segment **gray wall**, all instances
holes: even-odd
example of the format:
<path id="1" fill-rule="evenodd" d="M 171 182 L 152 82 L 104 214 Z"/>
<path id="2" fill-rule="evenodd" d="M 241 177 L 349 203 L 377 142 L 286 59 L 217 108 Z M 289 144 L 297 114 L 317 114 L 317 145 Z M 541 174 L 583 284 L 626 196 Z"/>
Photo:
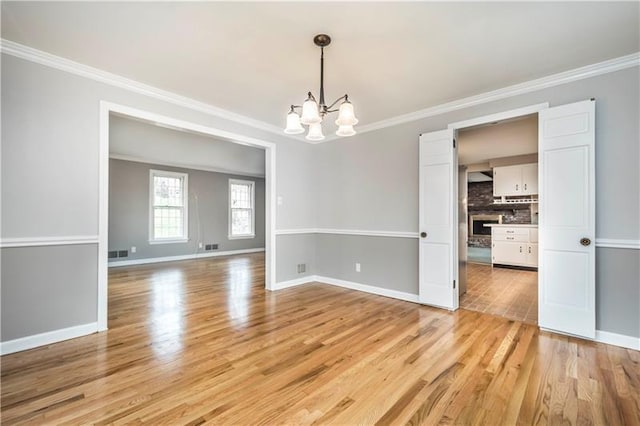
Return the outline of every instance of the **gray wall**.
<path id="1" fill-rule="evenodd" d="M 639 71 L 633 68 L 363 134 L 318 145 L 307 144 L 47 67 L 2 53 L 2 157 L 1 162 L 2 238 L 33 238 L 96 235 L 98 231 L 99 123 L 99 101 L 104 100 L 277 143 L 276 194 L 284 200 L 277 210 L 276 228 L 331 228 L 399 231 L 417 231 L 418 211 L 418 133 L 444 129 L 449 123 L 546 101 L 553 106 L 597 97 L 596 122 L 597 238 L 640 239 L 640 173 L 637 166 L 640 152 L 638 115 Z M 2 249 L 2 341 L 96 320 L 97 258 L 89 255 L 83 263 L 67 246 Z M 344 239 L 310 235 L 283 235 L 277 237 L 277 281 L 300 277 L 294 266 L 302 260 L 308 262 L 307 274 L 319 274 L 402 291 L 417 292 L 417 242 L 403 241 L 408 246 L 405 256 L 396 256 L 396 243 L 372 242 L 379 237 L 353 237 L 343 249 Z M 637 251 L 598 249 L 598 328 L 615 333 L 638 335 L 637 261 Z M 53 268 L 48 259 L 67 260 L 73 258 L 73 274 Z M 356 276 L 339 263 L 359 259 L 363 272 Z M 46 296 L 51 282 L 56 282 L 56 296 L 66 302 L 51 304 Z M 385 281 L 369 275 L 383 258 Z M 341 259 L 332 260 L 333 252 L 344 250 Z M 83 246 L 83 250 L 95 250 L 95 246 Z M 630 297 L 619 297 L 621 289 Z M 630 287 L 619 287 L 623 280 Z"/>
<path id="2" fill-rule="evenodd" d="M 136 120 L 124 118 L 111 113 L 110 119 L 109 148 L 111 156 L 120 156 L 127 160 L 171 165 L 185 168 L 260 177 L 265 177 L 265 153 L 263 149 L 238 144 L 212 137 L 158 126 Z"/>
<path id="3" fill-rule="evenodd" d="M 2 147 L 1 170 L 1 224 L 2 238 L 34 238 L 80 236 L 95 236 L 98 232 L 99 120 L 100 101 L 104 100 L 163 115 L 276 143 L 276 195 L 282 196 L 284 201 L 278 208 L 276 218 L 278 228 L 313 227 L 315 223 L 314 195 L 311 190 L 313 173 L 311 169 L 313 146 L 217 117 L 28 61 L 3 53 L 1 63 L 1 133 Z M 2 341 L 61 328 L 96 321 L 97 256 L 88 256 L 81 261 L 64 246 L 5 248 L 0 252 L 2 258 Z M 277 238 L 277 246 L 285 255 L 277 256 L 278 268 L 295 268 L 295 262 L 286 258 L 288 239 Z M 47 258 L 73 259 L 73 275 L 48 266 Z M 53 306 L 46 296 L 52 281 L 57 282 L 56 295 L 67 302 Z M 38 327 L 23 328 L 18 325 L 36 322 Z M 37 275 L 35 269 L 48 272 Z"/>
<path id="4" fill-rule="evenodd" d="M 414 294 L 418 294 L 418 253 L 416 249 L 416 240 L 409 238 L 381 237 L 346 235 L 317 234 L 317 242 L 316 257 L 318 275 L 346 280 L 378 287 Z M 361 264 L 361 271 L 356 273 L 355 266 L 356 262 Z"/>
<path id="5" fill-rule="evenodd" d="M 109 190 L 109 250 L 130 250 L 132 246 L 136 246 L 136 253 L 129 252 L 128 258 L 112 259 L 110 261 L 139 259 L 200 253 L 206 250 L 198 248 L 198 242 L 219 244 L 219 251 L 225 251 L 265 247 L 265 190 L 264 179 L 189 169 L 110 159 Z M 149 244 L 149 177 L 151 169 L 187 173 L 189 198 L 188 211 L 188 233 L 189 241 L 185 243 L 157 244 Z M 228 239 L 228 216 L 229 200 L 228 183 L 231 178 L 255 181 L 255 204 L 256 208 L 255 227 L 255 238 L 247 239 Z"/>
<path id="6" fill-rule="evenodd" d="M 97 246 L 93 244 L 60 246 L 53 249 L 49 247 L 1 248 L 2 264 L 1 274 L 2 286 L 1 309 L 2 314 L 1 329 L 2 341 L 95 322 L 97 313 L 97 287 L 94 283 L 97 275 Z M 90 301 L 93 303 L 78 303 L 78 301 Z"/>
<path id="7" fill-rule="evenodd" d="M 281 282 L 300 278 L 317 273 L 316 244 L 317 235 L 312 234 L 295 234 L 291 235 L 282 235 L 278 237 L 276 250 L 277 252 L 276 281 Z M 297 264 L 306 264 L 306 271 L 303 273 L 297 273 Z"/>
<path id="8" fill-rule="evenodd" d="M 597 238 L 640 240 L 640 123 L 640 75 L 638 66 L 624 70 L 412 122 L 318 145 L 315 152 L 316 164 L 317 223 L 319 228 L 327 228 L 418 232 L 418 134 L 444 129 L 451 123 L 543 102 L 555 106 L 596 97 L 596 190 Z M 344 238 L 336 237 L 322 238 L 318 246 L 318 274 L 396 290 L 417 292 L 417 274 L 411 272 L 417 268 L 417 241 L 412 242 L 411 254 L 396 256 L 396 245 L 382 243 L 389 238 L 369 237 L 350 237 L 362 242 L 349 242 L 348 258 L 361 260 L 363 273 L 356 274 L 352 265 L 339 266 L 342 259 L 323 260 L 325 254 L 343 251 Z M 597 283 L 597 329 L 640 337 L 639 291 L 638 251 L 599 248 Z M 387 259 L 384 274 L 396 278 L 383 282 L 365 272 L 377 268 L 381 258 Z M 374 244 L 375 238 L 382 241 Z"/>

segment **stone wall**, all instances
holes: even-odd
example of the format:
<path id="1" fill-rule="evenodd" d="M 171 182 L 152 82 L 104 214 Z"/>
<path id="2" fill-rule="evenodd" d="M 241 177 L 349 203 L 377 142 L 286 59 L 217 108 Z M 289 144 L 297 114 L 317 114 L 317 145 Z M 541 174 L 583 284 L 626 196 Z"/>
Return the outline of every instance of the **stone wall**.
<path id="1" fill-rule="evenodd" d="M 488 182 L 472 182 L 468 184 L 468 215 L 503 215 L 503 224 L 527 224 L 531 223 L 531 204 L 497 205 L 493 204 L 493 182 Z M 491 236 L 473 236 L 469 235 L 469 240 L 468 245 L 474 247 L 491 247 Z"/>

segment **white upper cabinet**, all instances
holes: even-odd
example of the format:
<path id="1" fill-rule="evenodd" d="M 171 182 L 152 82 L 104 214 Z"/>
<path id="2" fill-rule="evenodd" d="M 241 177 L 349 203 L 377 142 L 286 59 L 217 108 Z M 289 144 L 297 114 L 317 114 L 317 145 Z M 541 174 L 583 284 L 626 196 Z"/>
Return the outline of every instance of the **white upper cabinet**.
<path id="1" fill-rule="evenodd" d="M 530 164 L 500 167 L 494 167 L 493 174 L 494 196 L 510 196 L 533 195 L 538 193 L 538 165 L 534 163 Z"/>
<path id="2" fill-rule="evenodd" d="M 532 164 L 526 164 L 521 166 L 522 170 L 522 183 L 523 195 L 529 195 L 538 194 L 538 166 L 537 162 Z"/>

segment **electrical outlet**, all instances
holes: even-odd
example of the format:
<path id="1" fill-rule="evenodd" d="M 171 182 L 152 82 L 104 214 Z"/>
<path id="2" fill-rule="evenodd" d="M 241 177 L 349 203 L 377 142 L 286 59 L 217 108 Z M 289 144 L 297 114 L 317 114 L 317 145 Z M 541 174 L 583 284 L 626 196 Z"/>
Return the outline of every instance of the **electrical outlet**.
<path id="1" fill-rule="evenodd" d="M 282 205 L 283 203 L 283 197 L 281 196 L 277 196 L 277 205 Z"/>
<path id="2" fill-rule="evenodd" d="M 137 249 L 136 246 L 132 246 L 131 249 L 131 253 L 136 253 Z"/>
<path id="3" fill-rule="evenodd" d="M 361 272 L 361 264 L 359 263 L 355 263 L 355 268 L 356 272 Z"/>
<path id="4" fill-rule="evenodd" d="M 297 273 L 302 273 L 306 272 L 306 264 L 302 263 L 304 264 L 298 264 L 297 267 Z"/>
<path id="5" fill-rule="evenodd" d="M 201 249 L 203 248 L 203 243 L 201 242 L 198 243 L 198 248 Z"/>

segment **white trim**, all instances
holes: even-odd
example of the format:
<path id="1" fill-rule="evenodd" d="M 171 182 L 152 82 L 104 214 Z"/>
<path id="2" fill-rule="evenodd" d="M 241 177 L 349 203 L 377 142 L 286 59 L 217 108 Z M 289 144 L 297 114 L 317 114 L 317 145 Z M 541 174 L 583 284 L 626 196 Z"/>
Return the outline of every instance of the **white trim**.
<path id="1" fill-rule="evenodd" d="M 322 276 L 314 276 L 315 280 L 319 282 L 368 293 L 415 303 L 419 303 L 419 295 L 383 288 L 339 279 Z"/>
<path id="2" fill-rule="evenodd" d="M 276 243 L 275 234 L 276 212 L 276 144 L 262 140 L 186 121 L 123 105 L 102 100 L 100 104 L 99 129 L 99 210 L 98 275 L 97 309 L 98 313 L 98 331 L 107 330 L 108 306 L 108 210 L 109 188 L 109 115 L 113 113 L 179 129 L 195 132 L 224 139 L 231 142 L 265 149 L 265 203 L 266 207 L 265 216 L 266 227 L 265 237 L 266 243 L 265 288 L 270 290 L 276 281 Z"/>
<path id="3" fill-rule="evenodd" d="M 287 135 L 280 127 L 202 102 L 171 92 L 89 66 L 55 55 L 39 50 L 5 39 L 0 40 L 0 51 L 6 54 L 77 75 L 96 81 L 137 93 L 166 102 L 244 125 L 299 141 L 304 141 L 303 138 Z"/>
<path id="4" fill-rule="evenodd" d="M 502 112 L 492 114 L 461 121 L 452 123 L 448 125 L 448 129 L 462 129 L 479 125 L 507 120 L 537 113 L 549 107 L 549 102 L 542 103 L 533 105 Z"/>
<path id="5" fill-rule="evenodd" d="M 596 247 L 607 248 L 630 249 L 640 250 L 640 240 L 620 239 L 614 239 L 596 238 L 595 245 L 596 243 Z"/>
<path id="6" fill-rule="evenodd" d="M 290 235 L 307 234 L 311 234 L 318 233 L 318 229 L 316 228 L 300 228 L 296 229 L 279 229 L 275 231 L 275 235 Z"/>
<path id="7" fill-rule="evenodd" d="M 312 234 L 327 234 L 350 235 L 381 237 L 414 238 L 415 239 L 419 238 L 418 232 L 402 231 L 380 231 L 366 230 L 344 229 L 312 228 L 300 228 L 296 229 L 279 229 L 275 231 L 275 235 L 289 235 Z M 640 240 L 622 239 L 602 239 L 598 238 L 596 241 L 596 247 L 608 248 L 631 249 L 640 249 Z"/>
<path id="8" fill-rule="evenodd" d="M 315 282 L 322 284 L 326 284 L 377 295 L 415 303 L 419 303 L 418 295 L 379 287 L 378 287 L 324 276 L 314 275 L 307 276 L 277 283 L 272 290 L 278 290 Z"/>
<path id="9" fill-rule="evenodd" d="M 183 255 L 170 256 L 151 258 L 134 259 L 128 260 L 108 262 L 108 268 L 127 266 L 178 261 L 215 257 L 236 255 L 253 253 L 264 252 L 266 248 L 253 248 L 251 249 L 244 249 L 215 252 L 206 252 Z"/>
<path id="10" fill-rule="evenodd" d="M 317 276 L 313 275 L 303 277 L 281 282 L 276 283 L 271 290 L 274 291 L 292 287 L 301 285 L 317 281 Z"/>
<path id="11" fill-rule="evenodd" d="M 615 333 L 600 330 L 596 330 L 596 334 L 595 341 L 606 344 L 608 344 L 626 348 L 640 351 L 640 338 L 631 336 L 623 335 Z"/>
<path id="12" fill-rule="evenodd" d="M 193 170 L 205 171 L 210 172 L 258 178 L 265 178 L 264 174 L 255 174 L 247 172 L 237 171 L 216 167 L 212 167 L 200 165 L 193 165 L 169 161 L 160 161 L 129 155 L 113 153 L 109 153 L 109 158 L 111 159 L 149 164 Z"/>
<path id="13" fill-rule="evenodd" d="M 153 169 L 149 169 L 149 186 L 148 190 L 149 208 L 149 214 L 148 218 L 149 228 L 149 244 L 161 244 L 184 243 L 188 242 L 189 229 L 188 224 L 188 208 L 189 202 L 188 173 L 161 170 Z M 155 176 L 181 179 L 182 185 L 182 206 L 174 206 L 182 208 L 183 224 L 182 236 L 169 238 L 155 238 L 154 234 L 155 222 L 155 212 L 154 197 L 155 191 L 154 180 Z"/>
<path id="14" fill-rule="evenodd" d="M 173 244 L 182 243 L 186 243 L 190 240 L 187 238 L 180 238 L 176 239 L 164 239 L 148 240 L 148 243 L 151 245 Z"/>
<path id="15" fill-rule="evenodd" d="M 340 138 L 334 135 L 327 136 L 323 141 L 310 142 L 299 136 L 287 135 L 280 127 L 167 91 L 45 52 L 5 39 L 0 39 L 0 51 L 7 54 L 127 90 L 193 110 L 202 112 L 301 142 L 317 144 L 335 140 Z M 449 102 L 413 112 L 382 120 L 362 126 L 356 130 L 360 134 L 430 117 L 531 92 L 572 82 L 640 65 L 640 51 L 628 55 L 577 68 L 537 79 Z"/>
<path id="16" fill-rule="evenodd" d="M 286 229 L 276 230 L 276 235 L 314 234 L 325 234 L 350 235 L 380 237 L 409 238 L 418 238 L 419 236 L 418 232 L 392 231 L 356 230 L 358 229 L 340 229 L 318 228 L 303 228 L 301 229 Z"/>
<path id="17" fill-rule="evenodd" d="M 91 244 L 99 244 L 99 239 L 97 235 L 87 235 L 85 236 L 69 236 L 47 237 L 34 237 L 12 238 L 4 238 L 0 240 L 0 248 L 27 247 L 52 246 L 74 245 Z"/>
<path id="18" fill-rule="evenodd" d="M 98 332 L 98 325 L 96 322 L 87 324 L 75 326 L 24 337 L 0 343 L 0 355 L 4 355 L 22 351 L 71 339 Z"/>
<path id="19" fill-rule="evenodd" d="M 406 114 L 382 120 L 359 127 L 357 131 L 361 134 L 418 120 L 507 98 L 585 79 L 633 67 L 640 66 L 640 52 L 631 54 L 559 73 L 533 80 L 472 96 L 456 100 Z M 329 136 L 322 141 L 322 143 L 338 139 L 338 136 Z"/>
<path id="20" fill-rule="evenodd" d="M 241 239 L 251 239 L 255 238 L 255 218 L 256 214 L 255 203 L 255 181 L 230 178 L 227 185 L 228 193 L 228 240 Z M 232 235 L 232 211 L 233 209 L 231 205 L 232 201 L 231 198 L 232 196 L 231 185 L 247 185 L 250 187 L 251 195 L 251 205 L 250 209 L 243 208 L 243 210 L 251 210 L 251 232 L 248 234 L 244 234 Z"/>

